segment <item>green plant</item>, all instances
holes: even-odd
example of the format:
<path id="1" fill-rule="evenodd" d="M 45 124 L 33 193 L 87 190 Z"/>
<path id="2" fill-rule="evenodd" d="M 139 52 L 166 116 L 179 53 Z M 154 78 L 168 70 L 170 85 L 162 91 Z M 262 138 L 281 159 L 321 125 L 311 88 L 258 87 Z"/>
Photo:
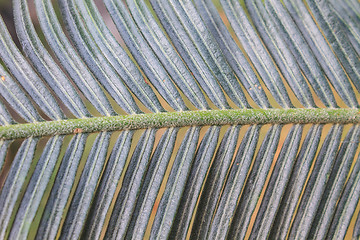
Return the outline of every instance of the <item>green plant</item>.
<path id="1" fill-rule="evenodd" d="M 356 0 L 333 1 L 317 0 L 264 0 L 220 0 L 221 5 L 231 26 L 227 28 L 211 0 L 150 0 L 151 5 L 142 0 L 104 0 L 105 4 L 126 46 L 122 46 L 110 31 L 92 0 L 60 0 L 59 4 L 68 37 L 64 33 L 50 0 L 34 0 L 40 25 L 46 40 L 41 41 L 33 26 L 26 0 L 13 0 L 16 30 L 27 60 L 14 44 L 2 20 L 0 24 L 0 56 L 4 64 L 0 68 L 1 81 L 0 128 L 0 158 L 1 176 L 5 179 L 0 194 L 0 238 L 18 239 L 31 238 L 43 239 L 114 238 L 228 239 L 260 238 L 283 239 L 360 237 L 360 217 L 354 227 L 348 227 L 355 222 L 360 194 L 360 158 L 358 149 L 360 133 L 360 115 L 358 102 L 360 86 L 360 3 Z M 7 150 L 18 137 L 23 139 L 15 157 L 4 162 Z"/>

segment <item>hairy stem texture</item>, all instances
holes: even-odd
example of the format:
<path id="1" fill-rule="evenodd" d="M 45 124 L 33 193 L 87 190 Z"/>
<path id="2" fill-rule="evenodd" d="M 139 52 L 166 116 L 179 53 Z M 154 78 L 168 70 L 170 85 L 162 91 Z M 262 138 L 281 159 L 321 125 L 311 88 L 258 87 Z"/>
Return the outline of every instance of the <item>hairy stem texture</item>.
<path id="1" fill-rule="evenodd" d="M 69 134 L 81 132 L 87 132 L 114 131 L 127 129 L 130 130 L 150 128 L 176 127 L 214 125 L 243 125 L 266 124 L 327 124 L 331 123 L 344 124 L 351 124 L 360 123 L 360 109 L 306 109 L 299 108 L 295 109 L 244 109 L 195 111 L 168 112 L 144 114 L 125 115 L 105 117 L 99 117 L 53 121 L 48 121 L 22 124 L 6 125 L 0 127 L 0 139 L 9 139 L 26 138 L 31 136 L 36 137 L 54 135 Z"/>

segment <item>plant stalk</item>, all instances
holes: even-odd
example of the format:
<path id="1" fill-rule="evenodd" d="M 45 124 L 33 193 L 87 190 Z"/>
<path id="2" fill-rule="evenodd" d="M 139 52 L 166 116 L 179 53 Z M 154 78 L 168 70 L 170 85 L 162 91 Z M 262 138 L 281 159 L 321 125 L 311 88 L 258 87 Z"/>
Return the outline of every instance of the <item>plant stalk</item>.
<path id="1" fill-rule="evenodd" d="M 360 109 L 330 109 L 326 108 L 320 109 L 311 109 L 295 108 L 293 109 L 242 109 L 220 110 L 193 111 L 171 112 L 167 112 L 143 114 L 125 115 L 105 117 L 98 117 L 78 119 L 70 119 L 55 121 L 49 121 L 20 124 L 6 125 L 0 127 L 0 139 L 10 139 L 27 138 L 31 136 L 36 137 L 67 134 L 72 134 L 81 132 L 88 133 L 104 131 L 132 130 L 150 128 L 178 127 L 191 126 L 220 125 L 243 125 L 266 124 L 356 124 L 360 123 Z"/>

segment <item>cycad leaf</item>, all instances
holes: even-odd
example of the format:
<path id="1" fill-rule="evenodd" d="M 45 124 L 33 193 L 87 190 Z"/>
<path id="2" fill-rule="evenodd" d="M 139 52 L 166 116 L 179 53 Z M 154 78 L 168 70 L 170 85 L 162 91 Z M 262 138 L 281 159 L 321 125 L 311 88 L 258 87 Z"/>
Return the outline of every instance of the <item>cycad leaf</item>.
<path id="1" fill-rule="evenodd" d="M 2 103 L 0 101 L 0 125 L 9 125 L 10 123 L 14 123 L 14 121 L 10 114 Z"/>
<path id="2" fill-rule="evenodd" d="M 337 154 L 337 159 L 336 159 L 330 175 L 328 179 L 327 185 L 323 195 L 314 220 L 309 236 L 312 238 L 316 238 L 318 239 L 326 237 L 331 221 L 335 212 L 335 208 L 338 201 L 342 192 L 349 172 L 351 168 L 356 151 L 358 147 L 357 141 L 360 137 L 360 130 L 358 124 L 349 131 L 340 148 Z"/>
<path id="3" fill-rule="evenodd" d="M 334 125 L 331 129 L 327 136 L 317 157 L 314 168 L 311 173 L 310 179 L 309 179 L 305 188 L 304 193 L 301 199 L 294 221 L 293 221 L 290 233 L 290 238 L 294 238 L 301 237 L 307 238 L 310 232 L 311 225 L 314 220 L 316 212 L 320 204 L 322 194 L 325 190 L 326 184 L 328 181 L 328 177 L 333 166 L 335 161 L 336 153 L 340 143 L 340 139 L 342 131 L 342 126 L 338 125 Z"/>
<path id="4" fill-rule="evenodd" d="M 144 239 L 241 239 L 334 238 L 359 237 L 359 231 L 352 226 L 359 228 L 358 208 L 360 196 L 359 172 L 360 114 L 359 108 L 360 72 L 360 2 L 356 0 L 335 1 L 331 0 L 181 0 L 105 0 L 103 4 L 95 0 L 34 0 L 38 23 L 26 0 L 14 0 L 15 26 L 25 58 L 15 44 L 17 37 L 10 37 L 11 23 L 0 21 L 0 239 Z"/>
<path id="5" fill-rule="evenodd" d="M 141 187 L 141 191 L 137 200 L 136 205 L 134 209 L 129 227 L 127 229 L 126 237 L 130 238 L 139 239 L 143 238 L 145 234 L 146 229 L 150 216 L 152 208 L 153 209 L 158 192 L 172 153 L 178 130 L 177 128 L 170 128 L 163 136 L 151 158 L 151 162 L 150 163 Z"/>
<path id="6" fill-rule="evenodd" d="M 114 111 L 102 90 L 96 80 L 70 43 L 66 37 L 57 18 L 53 7 L 51 1 L 47 0 L 36 0 L 35 4 L 40 24 L 49 45 L 73 81 L 78 87 L 78 88 L 84 95 L 96 108 L 101 114 L 106 116 L 113 115 Z"/>
<path id="7" fill-rule="evenodd" d="M 358 14 L 356 15 L 360 15 L 360 7 L 357 1 L 355 0 L 346 0 L 346 3 Z"/>
<path id="8" fill-rule="evenodd" d="M 103 21 L 100 14 L 97 10 L 94 3 L 91 1 L 77 1 L 73 3 L 79 12 L 79 16 L 83 19 L 91 37 L 93 38 L 99 50 L 104 56 L 104 58 L 114 69 L 134 95 L 138 97 L 144 104 L 147 107 L 153 112 L 164 111 L 154 93 L 150 87 L 143 78 L 139 70 L 108 29 L 106 25 Z"/>
<path id="9" fill-rule="evenodd" d="M 202 57 L 206 62 L 212 72 L 212 73 L 224 90 L 229 98 L 240 108 L 249 107 L 239 83 L 227 62 L 221 51 L 218 50 L 219 48 L 217 43 L 204 23 L 193 4 L 190 0 L 176 1 L 168 0 L 169 8 L 172 8 L 178 19 L 187 31 L 190 37 L 194 42 Z"/>
<path id="10" fill-rule="evenodd" d="M 343 31 L 346 31 L 348 34 L 349 41 L 351 42 L 351 43 L 354 49 L 357 53 L 359 56 L 360 54 L 360 41 L 357 39 L 350 33 L 349 32 L 349 30 L 347 29 Z"/>
<path id="11" fill-rule="evenodd" d="M 25 93 L 7 72 L 0 64 L 0 74 L 2 77 L 0 92 L 0 95 L 6 99 L 9 104 L 13 107 L 20 116 L 29 122 L 39 121 L 42 119 L 38 113 L 35 108 L 31 103 L 29 98 L 27 97 Z M 3 126 L 5 123 L 9 123 L 11 122 L 9 113 L 4 112 L 5 108 L 1 107 L 3 109 L 1 113 L 1 121 Z"/>
<path id="12" fill-rule="evenodd" d="M 46 145 L 42 154 L 37 164 L 26 190 L 17 213 L 10 233 L 9 238 L 17 239 L 26 238 L 30 230 L 31 223 L 33 222 L 34 218 L 39 206 L 41 198 L 43 197 L 45 190 L 48 185 L 59 155 L 63 141 L 63 136 L 56 136 L 52 137 Z"/>
<path id="13" fill-rule="evenodd" d="M 114 196 L 117 185 L 122 173 L 131 146 L 131 142 L 133 134 L 133 131 L 123 131 L 118 138 L 117 142 L 116 142 L 101 179 L 99 187 L 97 188 L 97 192 L 92 204 L 83 233 L 83 237 L 87 239 L 91 238 L 95 239 L 99 238 L 104 225 L 106 214 L 107 214 L 112 200 Z"/>
<path id="14" fill-rule="evenodd" d="M 30 15 L 26 1 L 22 0 L 14 0 L 14 8 L 15 24 L 18 35 L 25 53 L 33 63 L 34 68 L 36 68 L 38 72 L 51 88 L 71 112 L 79 118 L 88 117 L 90 116 L 87 109 L 81 99 L 64 73 L 60 68 L 53 60 L 50 55 L 42 44 L 35 31 L 31 22 Z"/>
<path id="15" fill-rule="evenodd" d="M 303 143 L 300 151 L 298 155 L 289 180 L 287 185 L 281 202 L 282 210 L 277 212 L 277 215 L 270 233 L 270 238 L 278 239 L 281 238 L 286 238 L 287 234 L 289 228 L 299 200 L 303 189 L 307 179 L 308 173 L 312 165 L 315 160 L 315 156 L 317 151 L 323 126 L 321 125 L 314 125 L 308 132 Z"/>
<path id="16" fill-rule="evenodd" d="M 293 54 L 307 79 L 318 96 L 327 107 L 336 107 L 337 105 L 335 99 L 331 90 L 328 82 L 320 66 L 308 44 L 300 32 L 297 26 L 281 2 L 272 0 L 266 0 L 265 5 L 268 13 L 272 18 L 277 27 L 278 32 L 282 35 L 288 46 L 290 50 Z"/>
<path id="17" fill-rule="evenodd" d="M 72 188 L 74 184 L 76 173 L 84 150 L 85 144 L 87 138 L 87 134 L 78 134 L 74 136 L 69 145 L 63 158 L 52 189 L 43 214 L 38 231 L 37 232 L 36 239 L 40 239 L 44 238 L 53 239 L 55 238 L 60 227 L 61 220 L 63 215 L 65 211 L 66 204 L 68 201 Z"/>
<path id="18" fill-rule="evenodd" d="M 334 9 L 332 10 L 334 11 L 341 22 L 342 28 L 348 36 L 349 40 L 356 51 L 359 56 L 360 54 L 360 29 L 359 25 L 360 17 L 356 15 L 356 14 L 352 7 L 345 1 L 341 3 L 333 1 L 330 1 L 331 5 L 330 7 Z"/>
<path id="19" fill-rule="evenodd" d="M 231 36 L 229 32 L 220 17 L 215 7 L 211 1 L 198 0 L 194 2 L 197 4 L 197 9 L 201 15 L 201 16 L 217 42 L 228 62 L 239 79 L 252 98 L 260 107 L 265 108 L 270 107 L 268 100 L 263 89 L 257 87 L 261 86 L 261 85 L 249 63 L 246 59 L 244 55 Z"/>
<path id="20" fill-rule="evenodd" d="M 360 169 L 359 158 L 358 158 L 352 171 L 350 177 L 347 182 L 339 202 L 332 222 L 327 235 L 328 236 L 344 237 L 348 229 L 355 210 L 360 198 Z M 359 217 L 358 217 L 355 224 L 354 229 L 353 238 L 356 239 L 359 237 Z"/>
<path id="21" fill-rule="evenodd" d="M 320 0 L 306 0 L 307 3 L 312 13 L 323 33 L 327 39 L 340 62 L 345 69 L 351 80 L 357 89 L 360 92 L 360 62 L 358 57 L 342 28 L 332 9 L 331 9 L 328 1 Z"/>
<path id="22" fill-rule="evenodd" d="M 109 140 L 111 133 L 107 132 L 103 132 L 98 135 L 92 148 L 83 170 L 77 187 L 62 229 L 61 239 L 77 239 L 79 238 L 89 211 L 89 207 L 92 199 L 95 194 L 96 186 L 106 159 L 107 148 L 109 144 Z"/>
<path id="23" fill-rule="evenodd" d="M 355 225 L 353 234 L 353 238 L 357 239 L 358 237 L 359 239 L 360 233 L 360 229 L 359 231 L 360 227 L 360 216 L 358 215 Z M 359 202 L 355 202 L 354 200 L 354 204 L 356 204 Z"/>
<path id="24" fill-rule="evenodd" d="M 292 107 L 292 105 L 284 85 L 272 59 L 268 52 L 266 51 L 265 47 L 246 16 L 244 10 L 237 1 L 229 1 L 221 0 L 221 3 L 232 27 L 241 43 L 246 50 L 249 57 L 262 79 L 273 96 L 279 104 L 283 107 Z"/>
<path id="25" fill-rule="evenodd" d="M 187 65 L 206 94 L 217 107 L 221 109 L 228 108 L 228 104 L 224 94 L 216 79 L 211 69 L 203 58 L 201 51 L 197 47 L 194 39 L 192 39 L 186 28 L 186 26 L 182 25 L 176 14 L 166 1 L 150 0 L 155 12 L 159 15 L 159 19 L 165 30 L 171 39 L 174 45 L 179 53 L 187 64 Z"/>
<path id="26" fill-rule="evenodd" d="M 275 166 L 271 174 L 271 177 L 262 200 L 261 205 L 254 224 L 250 237 L 262 237 L 267 238 L 270 232 L 270 230 L 275 221 L 276 214 L 278 210 L 281 211 L 281 199 L 287 183 L 292 171 L 300 144 L 302 129 L 303 127 L 300 125 L 293 126 L 284 142 L 284 143 L 278 158 L 277 158 Z"/>
<path id="27" fill-rule="evenodd" d="M 1 206 L 3 206 L 0 210 L 0 237 L 5 239 L 6 233 L 10 223 L 10 219 L 12 214 L 16 209 L 14 209 L 15 204 L 20 194 L 20 191 L 24 183 L 26 177 L 28 173 L 34 155 L 35 149 L 38 139 L 29 138 L 23 142 L 17 153 L 4 185 L 2 188 L 0 196 L 0 202 Z"/>
<path id="28" fill-rule="evenodd" d="M 233 126 L 228 129 L 218 149 L 214 159 L 212 163 L 211 168 L 209 172 L 209 177 L 205 183 L 203 192 L 201 196 L 195 220 L 198 224 L 194 226 L 192 230 L 191 237 L 193 239 L 202 239 L 206 238 L 207 232 L 210 226 L 213 214 L 217 205 L 217 196 L 221 196 L 221 191 L 225 182 L 228 170 L 230 168 L 235 150 L 239 131 L 241 126 Z"/>
<path id="29" fill-rule="evenodd" d="M 153 147 L 155 138 L 155 129 L 147 129 L 143 134 L 138 142 L 130 161 L 129 165 L 125 174 L 122 186 L 118 195 L 116 201 L 105 236 L 108 238 L 124 237 L 126 233 L 127 228 L 130 223 L 131 217 L 136 204 L 136 200 L 140 193 L 140 188 L 143 180 L 145 176 L 145 172 L 147 168 L 149 162 Z"/>
<path id="30" fill-rule="evenodd" d="M 296 0 L 292 0 L 290 1 L 286 1 L 285 3 L 289 12 L 299 28 L 304 37 L 308 43 L 328 78 L 344 102 L 350 107 L 357 107 L 358 103 L 356 99 L 350 83 L 348 78 L 345 72 L 338 59 L 328 44 L 326 40 L 317 26 L 315 21 L 312 18 L 305 5 L 302 1 Z"/>
<path id="31" fill-rule="evenodd" d="M 255 208 L 270 169 L 271 164 L 273 160 L 280 136 L 280 133 L 282 126 L 278 125 L 273 125 L 267 133 L 263 141 L 252 168 L 245 185 L 242 195 L 240 199 L 233 218 L 227 237 L 235 239 L 244 238 L 247 231 L 249 227 L 251 217 L 254 212 Z"/>
<path id="32" fill-rule="evenodd" d="M 203 138 L 198 149 L 192 165 L 190 174 L 189 174 L 185 188 L 181 198 L 180 204 L 177 212 L 176 217 L 171 228 L 170 238 L 176 239 L 177 238 L 185 238 L 190 224 L 191 219 L 195 211 L 196 203 L 200 194 L 201 188 L 205 180 L 206 175 L 208 170 L 217 146 L 217 140 L 219 136 L 220 128 L 216 126 L 212 126 L 207 132 Z"/>
<path id="33" fill-rule="evenodd" d="M 249 128 L 246 134 L 242 140 L 241 144 L 238 150 L 225 185 L 221 198 L 212 220 L 211 226 L 208 232 L 208 237 L 213 239 L 216 238 L 221 239 L 225 239 L 226 235 L 229 230 L 231 219 L 233 218 L 240 195 L 244 187 L 248 171 L 249 171 L 255 153 L 257 142 L 258 142 L 260 126 L 254 126 Z"/>
<path id="34" fill-rule="evenodd" d="M 10 140 L 0 140 L 0 171 L 2 170 L 6 156 L 9 146 L 10 145 L 12 141 Z"/>
<path id="35" fill-rule="evenodd" d="M 108 92 L 115 101 L 128 113 L 137 113 L 141 112 L 134 101 L 130 93 L 122 82 L 120 77 L 115 70 L 106 59 L 97 46 L 87 27 L 79 15 L 72 1 L 62 0 L 59 2 L 63 15 L 64 21 L 70 33 L 70 36 L 80 54 L 86 62 L 97 79 Z"/>
<path id="36" fill-rule="evenodd" d="M 129 9 L 138 27 L 141 31 L 148 44 L 150 45 L 154 52 L 170 75 L 172 79 L 181 90 L 198 109 L 208 109 L 209 107 L 204 96 L 196 82 L 194 81 L 193 77 L 174 48 L 161 29 L 147 7 L 145 1 L 131 0 L 127 1 Z"/>
<path id="37" fill-rule="evenodd" d="M 246 0 L 245 3 L 253 21 L 261 37 L 267 48 L 276 62 L 285 78 L 288 83 L 293 91 L 304 107 L 314 107 L 315 105 L 313 98 L 312 98 L 310 90 L 300 69 L 296 60 L 282 35 L 280 34 L 278 29 L 268 13 L 267 13 L 262 1 L 254 0 Z"/>
<path id="38" fill-rule="evenodd" d="M 58 120 L 64 118 L 63 112 L 62 112 L 54 98 L 30 65 L 21 54 L 12 39 L 9 33 L 6 28 L 6 25 L 0 16 L 0 47 L 3 51 L 0 51 L 0 56 L 11 73 L 17 80 L 42 110 L 46 113 L 48 117 Z"/>
<path id="39" fill-rule="evenodd" d="M 169 104 L 172 108 L 178 111 L 187 109 L 179 93 L 163 66 L 139 31 L 129 13 L 121 1 L 115 0 L 106 0 L 105 3 L 112 17 L 114 22 L 122 36 L 129 49 L 148 78 L 151 83 L 155 86 L 157 90 Z"/>
<path id="40" fill-rule="evenodd" d="M 180 203 L 180 200 L 183 192 L 186 185 L 186 181 L 189 174 L 191 164 L 196 150 L 199 135 L 200 127 L 191 127 L 188 131 L 183 140 L 179 150 L 172 166 L 171 172 L 167 181 L 164 193 L 159 204 L 155 218 L 152 228 L 150 238 L 154 238 L 165 239 L 169 237 L 171 226 L 174 221 L 175 215 Z"/>
<path id="41" fill-rule="evenodd" d="M 350 222 L 360 198 L 360 184 L 359 175 L 360 171 L 359 166 L 359 159 L 358 159 L 349 179 L 346 186 L 339 203 L 331 226 L 328 232 L 328 236 L 332 236 L 341 238 L 345 236 L 346 232 L 349 228 Z M 357 238 L 360 236 L 359 231 L 359 218 L 358 216 L 354 230 L 353 238 Z"/>

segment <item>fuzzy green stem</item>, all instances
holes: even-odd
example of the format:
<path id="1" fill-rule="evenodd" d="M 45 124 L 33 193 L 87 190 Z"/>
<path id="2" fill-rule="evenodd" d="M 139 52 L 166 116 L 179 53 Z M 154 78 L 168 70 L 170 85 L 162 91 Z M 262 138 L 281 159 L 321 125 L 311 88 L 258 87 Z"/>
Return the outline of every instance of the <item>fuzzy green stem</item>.
<path id="1" fill-rule="evenodd" d="M 330 123 L 335 124 L 356 124 L 360 123 L 360 109 L 298 109 L 247 109 L 225 110 L 194 111 L 172 112 L 144 114 L 114 116 L 108 117 L 99 117 L 80 119 L 74 119 L 55 121 L 38 122 L 23 124 L 8 125 L 0 127 L 0 138 L 5 139 L 9 139 L 26 138 L 31 136 L 36 137 L 63 134 L 70 134 L 80 132 L 85 132 L 89 133 L 103 131 L 114 131 L 128 129 L 132 130 L 148 128 L 178 127 L 191 126 L 218 125 L 241 125 L 264 124 L 326 124 Z"/>

